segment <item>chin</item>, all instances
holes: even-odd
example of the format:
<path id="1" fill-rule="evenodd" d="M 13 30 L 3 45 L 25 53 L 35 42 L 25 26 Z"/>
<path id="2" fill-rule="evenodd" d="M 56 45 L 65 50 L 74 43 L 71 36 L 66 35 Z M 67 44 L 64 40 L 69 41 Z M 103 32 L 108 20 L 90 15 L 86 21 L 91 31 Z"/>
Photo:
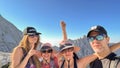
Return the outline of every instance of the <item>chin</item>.
<path id="1" fill-rule="evenodd" d="M 100 53 L 103 52 L 103 49 L 98 49 L 94 50 L 96 53 Z"/>

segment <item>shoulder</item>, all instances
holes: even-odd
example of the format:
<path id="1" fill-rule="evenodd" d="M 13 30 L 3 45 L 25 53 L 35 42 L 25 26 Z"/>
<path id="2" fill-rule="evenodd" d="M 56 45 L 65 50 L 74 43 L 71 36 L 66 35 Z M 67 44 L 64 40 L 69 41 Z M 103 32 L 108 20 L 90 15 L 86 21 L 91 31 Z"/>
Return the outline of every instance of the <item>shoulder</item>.
<path id="1" fill-rule="evenodd" d="M 115 68 L 116 68 L 120 67 L 120 56 L 114 56 L 116 57 L 112 57 L 114 58 L 111 62 L 111 66 L 115 66 Z"/>
<path id="2" fill-rule="evenodd" d="M 22 47 L 18 46 L 14 48 L 13 52 L 16 51 L 22 51 Z"/>
<path id="3" fill-rule="evenodd" d="M 64 61 L 63 59 L 59 59 L 58 63 L 60 67 L 61 67 Z"/>
<path id="4" fill-rule="evenodd" d="M 22 49 L 22 48 L 18 46 L 16 47 L 15 47 L 12 53 L 12 55 L 22 55 L 23 54 Z"/>

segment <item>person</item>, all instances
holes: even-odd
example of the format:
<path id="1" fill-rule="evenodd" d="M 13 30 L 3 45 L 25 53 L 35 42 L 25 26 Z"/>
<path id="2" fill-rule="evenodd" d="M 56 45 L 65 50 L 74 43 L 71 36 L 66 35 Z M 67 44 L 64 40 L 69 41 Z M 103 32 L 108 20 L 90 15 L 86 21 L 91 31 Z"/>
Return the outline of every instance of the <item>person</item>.
<path id="1" fill-rule="evenodd" d="M 72 45 L 72 43 L 68 41 L 67 36 L 66 29 L 66 25 L 63 20 L 62 22 L 61 20 L 61 25 L 62 29 L 63 39 L 60 43 L 60 56 L 64 59 L 60 59 L 59 62 L 60 68 L 86 68 L 86 67 L 88 63 L 87 61 L 89 60 L 89 62 L 98 57 L 95 56 L 93 55 L 86 56 L 86 57 L 81 59 L 81 58 L 78 57 L 76 53 L 80 50 L 80 47 L 76 46 L 75 47 L 73 43 Z"/>
<path id="2" fill-rule="evenodd" d="M 37 32 L 35 28 L 33 27 L 26 27 L 23 32 L 23 37 L 18 46 L 15 47 L 12 54 L 11 62 L 12 62 L 10 67 L 13 68 L 40 68 L 40 63 L 37 56 L 38 52 L 36 49 L 37 46 L 39 45 L 40 39 L 39 35 L 42 33 Z"/>
<path id="3" fill-rule="evenodd" d="M 61 21 L 62 33 L 63 37 L 62 35 L 63 38 L 61 42 L 60 43 L 60 56 L 64 58 L 64 60 L 61 60 L 59 61 L 60 65 L 59 63 L 60 67 L 61 68 L 68 68 L 69 67 L 68 63 L 70 60 L 70 68 L 87 68 L 87 66 L 88 66 L 90 62 L 94 61 L 97 57 L 96 53 L 86 56 L 82 58 L 80 58 L 76 55 L 76 51 L 77 53 L 80 49 L 80 47 L 76 46 L 75 46 L 70 42 L 67 41 L 66 25 L 64 22 L 65 21 Z M 120 49 L 120 43 L 116 43 L 118 44 L 114 44 L 114 45 L 110 47 L 111 51 L 116 51 L 119 47 Z"/>
<path id="4" fill-rule="evenodd" d="M 107 32 L 104 27 L 103 27 L 99 25 L 95 26 L 91 27 L 91 28 L 87 35 L 89 42 L 92 48 L 96 54 L 98 58 L 97 58 L 92 62 L 90 64 L 90 68 L 120 68 L 120 61 L 119 63 L 120 59 L 117 60 L 119 61 L 115 63 L 115 61 L 117 58 L 116 59 L 116 54 L 111 51 L 108 45 L 109 45 L 109 42 L 110 38 L 107 33 Z M 113 48 L 112 49 L 113 51 Z"/>
<path id="5" fill-rule="evenodd" d="M 41 54 L 41 58 L 42 58 L 44 59 L 39 62 L 41 62 L 40 66 L 41 64 L 41 68 L 59 68 L 58 62 L 58 58 L 54 55 L 56 52 L 52 47 L 53 46 L 49 43 L 43 43 L 41 46 L 40 52 Z"/>

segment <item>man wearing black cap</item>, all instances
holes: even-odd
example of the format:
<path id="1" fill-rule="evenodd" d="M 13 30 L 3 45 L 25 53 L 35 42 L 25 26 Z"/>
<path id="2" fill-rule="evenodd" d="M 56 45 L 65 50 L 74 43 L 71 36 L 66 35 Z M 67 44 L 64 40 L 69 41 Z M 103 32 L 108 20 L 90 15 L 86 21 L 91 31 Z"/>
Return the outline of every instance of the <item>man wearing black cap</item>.
<path id="1" fill-rule="evenodd" d="M 96 60 L 90 63 L 90 68 L 120 68 L 120 62 L 118 61 L 120 61 L 119 59 L 116 63 L 115 59 L 116 61 L 116 54 L 112 53 L 108 45 L 109 44 L 109 40 L 110 38 L 108 36 L 107 32 L 103 27 L 98 25 L 99 26 L 93 26 L 90 30 L 87 35 L 89 42 L 92 48 L 98 57 Z"/>

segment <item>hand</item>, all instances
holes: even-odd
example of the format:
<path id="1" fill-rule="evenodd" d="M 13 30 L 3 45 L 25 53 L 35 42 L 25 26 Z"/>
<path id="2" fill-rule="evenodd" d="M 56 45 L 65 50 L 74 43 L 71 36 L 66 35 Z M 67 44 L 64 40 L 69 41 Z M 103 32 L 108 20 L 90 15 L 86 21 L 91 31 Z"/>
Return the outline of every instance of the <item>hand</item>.
<path id="1" fill-rule="evenodd" d="M 41 58 L 41 52 L 38 50 L 36 50 L 36 54 L 35 55 L 39 58 Z"/>
<path id="2" fill-rule="evenodd" d="M 28 55 L 32 56 L 36 54 L 37 52 L 34 48 L 35 46 L 36 45 L 32 46 L 32 47 L 28 53 Z"/>
<path id="3" fill-rule="evenodd" d="M 66 25 L 64 21 L 60 21 L 62 22 L 60 23 L 63 30 L 64 29 L 66 28 Z"/>

